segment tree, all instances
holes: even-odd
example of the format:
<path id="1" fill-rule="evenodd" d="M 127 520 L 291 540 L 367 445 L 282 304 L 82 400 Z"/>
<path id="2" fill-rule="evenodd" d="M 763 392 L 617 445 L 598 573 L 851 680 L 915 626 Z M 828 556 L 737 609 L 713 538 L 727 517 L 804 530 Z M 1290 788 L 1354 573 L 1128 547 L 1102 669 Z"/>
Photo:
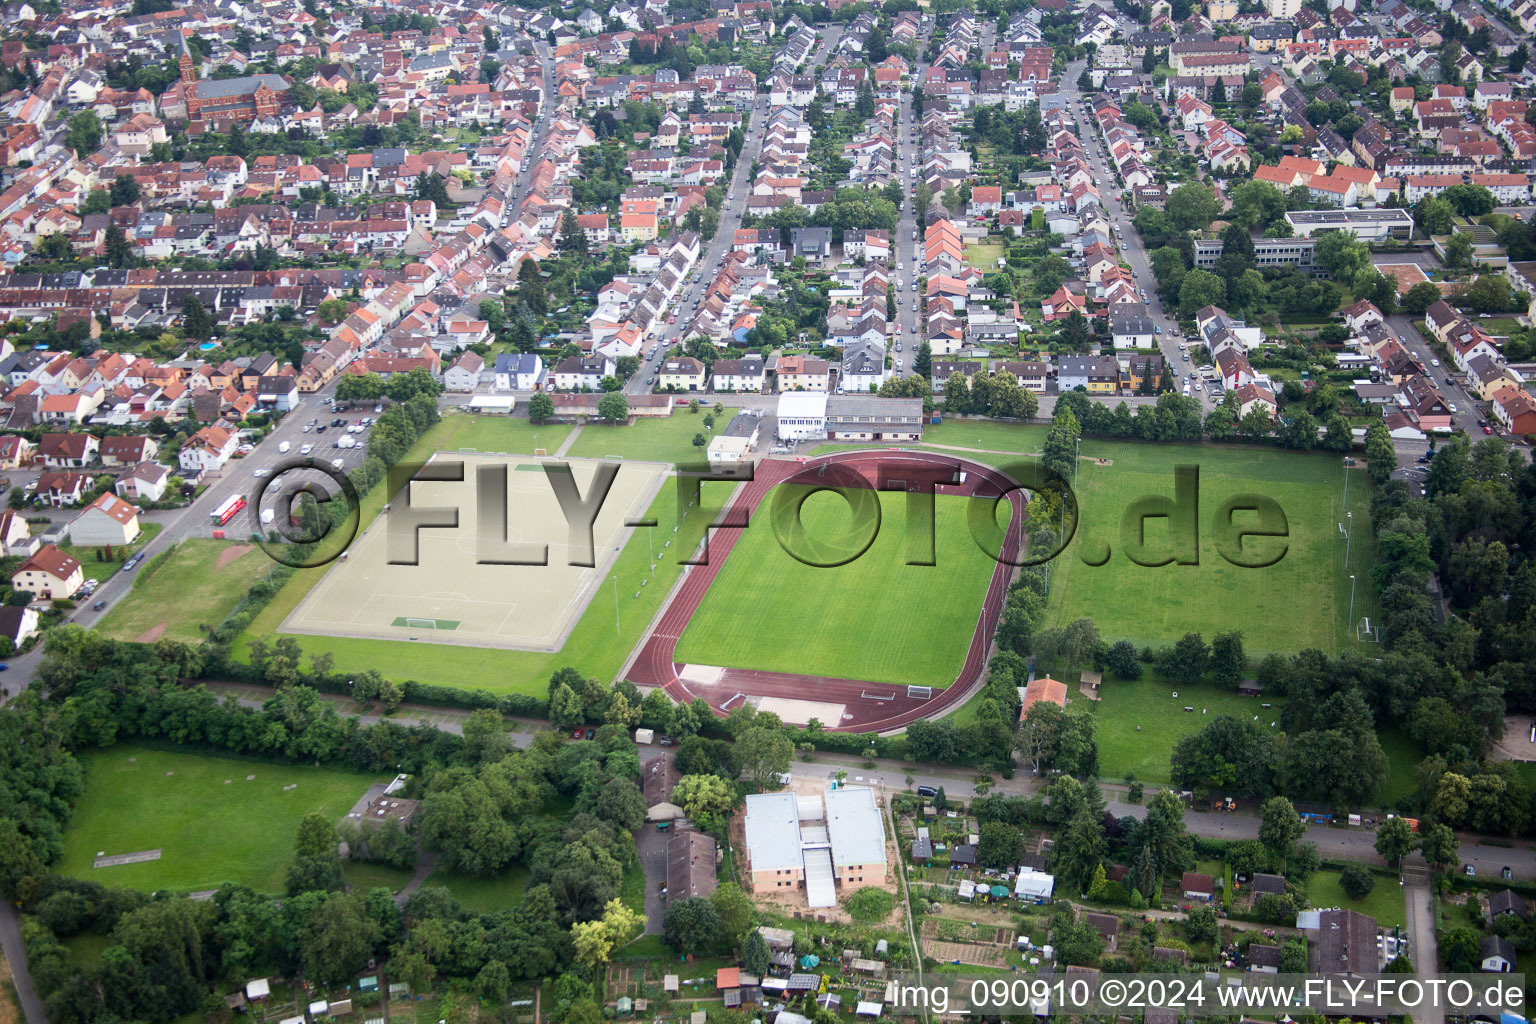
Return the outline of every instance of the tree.
<path id="1" fill-rule="evenodd" d="M 429 173 L 424 171 L 418 175 L 415 184 L 415 194 L 418 199 L 430 200 L 441 210 L 452 206 L 443 176 L 434 172 Z"/>
<path id="2" fill-rule="evenodd" d="M 110 205 L 114 207 L 129 206 L 139 201 L 141 190 L 136 178 L 128 174 L 120 174 L 115 177 L 109 193 Z"/>
<path id="3" fill-rule="evenodd" d="M 1426 827 L 1421 840 L 1421 849 L 1426 862 L 1436 869 L 1445 870 L 1454 866 L 1459 860 L 1459 840 L 1451 827 L 1440 822 Z M 1397 821 L 1402 819 L 1391 819 Z"/>
<path id="4" fill-rule="evenodd" d="M 744 774 L 761 790 L 772 780 L 788 771 L 794 746 L 789 739 L 780 729 L 763 726 L 747 728 L 737 739 L 735 746 L 737 757 Z"/>
<path id="5" fill-rule="evenodd" d="M 1259 832 L 1259 841 L 1283 863 L 1289 858 L 1295 843 L 1305 833 L 1305 825 L 1289 800 L 1282 796 L 1275 796 L 1265 801 L 1261 809 L 1262 820 Z"/>
<path id="6" fill-rule="evenodd" d="M 498 760 L 509 752 L 510 745 L 501 713 L 491 708 L 480 708 L 473 711 L 463 723 L 462 729 L 466 750 L 477 764 Z"/>
<path id="7" fill-rule="evenodd" d="M 78 157 L 84 159 L 96 151 L 100 144 L 102 133 L 102 123 L 99 116 L 90 108 L 76 114 L 70 119 L 66 142 L 69 147 L 75 150 Z"/>
<path id="8" fill-rule="evenodd" d="M 690 819 L 698 820 L 706 817 L 726 814 L 735 803 L 735 791 L 728 781 L 714 774 L 690 774 L 680 778 L 674 787 L 671 800 L 681 806 Z"/>
<path id="9" fill-rule="evenodd" d="M 1157 653 L 1156 666 L 1159 674 L 1174 682 L 1187 685 L 1192 684 L 1205 675 L 1210 663 L 1210 650 L 1199 633 L 1187 633 L 1171 647 L 1163 649 Z"/>
<path id="10" fill-rule="evenodd" d="M 337 843 L 334 826 L 326 815 L 318 811 L 311 811 L 304 816 L 298 828 L 295 841 L 295 855 L 300 857 L 326 855 L 335 856 L 337 851 Z"/>
<path id="11" fill-rule="evenodd" d="M 932 353 L 930 343 L 925 340 L 919 343 L 913 362 L 913 373 L 926 380 L 931 376 Z"/>
<path id="12" fill-rule="evenodd" d="M 980 825 L 980 841 L 977 852 L 978 864 L 984 867 L 1002 869 L 1017 867 L 1023 840 L 1022 834 L 1013 826 L 1001 821 L 988 821 Z"/>
<path id="13" fill-rule="evenodd" d="M 629 411 L 627 399 L 621 391 L 612 391 L 604 394 L 598 403 L 598 417 L 611 423 L 626 422 L 629 417 Z"/>
<path id="14" fill-rule="evenodd" d="M 587 252 L 587 238 L 584 230 L 580 226 L 574 211 L 567 211 L 562 218 L 561 233 L 561 245 L 562 251 L 583 254 Z"/>
<path id="15" fill-rule="evenodd" d="M 1389 433 L 1384 423 L 1374 422 L 1367 427 L 1365 450 L 1365 456 L 1368 472 L 1373 482 L 1378 485 L 1385 484 L 1396 467 L 1396 452 Z"/>
<path id="16" fill-rule="evenodd" d="M 1349 864 L 1340 872 L 1340 885 L 1343 890 L 1351 899 L 1360 900 L 1370 893 L 1374 887 L 1375 881 L 1371 872 L 1359 864 Z"/>
<path id="17" fill-rule="evenodd" d="M 528 405 L 529 415 L 532 422 L 537 423 L 545 422 L 553 417 L 554 409 L 552 398 L 544 392 L 537 392 L 529 398 Z"/>
<path id="18" fill-rule="evenodd" d="M 1444 247 L 1445 257 L 1444 261 L 1447 269 L 1462 269 L 1469 268 L 1472 264 L 1473 249 L 1471 236 L 1469 232 L 1457 232 L 1446 242 Z"/>
<path id="19" fill-rule="evenodd" d="M 133 246 L 128 240 L 124 230 L 120 225 L 113 223 L 107 229 L 104 242 L 106 259 L 109 266 L 116 268 L 124 268 L 132 265 L 135 257 Z"/>
<path id="20" fill-rule="evenodd" d="M 722 882 L 711 896 L 710 901 L 714 905 L 720 924 L 721 933 L 725 936 L 727 948 L 735 949 L 751 927 L 754 908 L 751 900 L 735 882 Z"/>
<path id="21" fill-rule="evenodd" d="M 1420 229 L 1427 235 L 1445 235 L 1452 229 L 1455 214 L 1449 202 L 1440 196 L 1430 196 L 1420 201 L 1415 208 L 1415 218 Z"/>
<path id="22" fill-rule="evenodd" d="M 205 339 L 213 334 L 214 324 L 213 318 L 207 312 L 201 300 L 195 295 L 187 295 L 181 307 L 183 329 L 188 338 Z"/>
<path id="23" fill-rule="evenodd" d="M 1415 847 L 1415 840 L 1410 826 L 1404 818 L 1393 816 L 1378 826 L 1374 847 L 1377 853 L 1390 863 L 1396 862 L 1400 869 L 1404 858 Z"/>
<path id="24" fill-rule="evenodd" d="M 350 303 L 343 299 L 337 298 L 332 298 L 321 301 L 316 308 L 316 315 L 320 322 L 327 325 L 339 324 L 348 314 L 350 310 Z"/>
<path id="25" fill-rule="evenodd" d="M 674 949 L 686 955 L 708 953 L 718 948 L 721 931 L 721 923 L 716 906 L 708 898 L 688 898 L 670 902 L 664 917 L 663 940 Z"/>
<path id="26" fill-rule="evenodd" d="M 742 964 L 748 972 L 760 978 L 766 977 L 771 964 L 771 951 L 759 930 L 754 929 L 748 934 L 743 947 Z"/>
<path id="27" fill-rule="evenodd" d="M 1219 932 L 1219 926 L 1214 908 L 1207 906 L 1198 906 L 1190 911 L 1185 922 L 1186 935 L 1192 943 L 1208 943 L 1215 940 Z"/>
<path id="28" fill-rule="evenodd" d="M 1196 268 L 1185 273 L 1180 284 L 1178 294 L 1180 315 L 1186 318 L 1193 317 L 1198 310 L 1209 305 L 1218 305 L 1225 301 L 1225 284 L 1222 279 L 1211 272 Z"/>
<path id="29" fill-rule="evenodd" d="M 1244 651 L 1242 631 L 1229 631 L 1216 636 L 1212 644 L 1210 670 L 1217 685 L 1235 690 L 1247 672 L 1247 659 Z"/>
<path id="30" fill-rule="evenodd" d="M 1085 806 L 1075 814 L 1068 824 L 1056 851 L 1056 871 L 1068 885 L 1081 892 L 1087 892 L 1097 871 L 1108 851 L 1098 817 L 1091 808 Z"/>
<path id="31" fill-rule="evenodd" d="M 1197 183 L 1185 183 L 1172 191 L 1165 202 L 1165 213 L 1169 221 L 1177 230 L 1202 230 L 1221 214 L 1221 204 L 1208 186 Z"/>

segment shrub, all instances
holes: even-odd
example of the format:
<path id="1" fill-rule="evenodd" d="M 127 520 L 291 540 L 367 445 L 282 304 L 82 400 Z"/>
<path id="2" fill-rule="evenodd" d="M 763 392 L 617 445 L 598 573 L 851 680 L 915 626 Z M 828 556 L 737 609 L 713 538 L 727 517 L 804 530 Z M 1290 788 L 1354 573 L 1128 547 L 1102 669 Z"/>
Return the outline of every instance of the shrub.
<path id="1" fill-rule="evenodd" d="M 1375 883 L 1374 878 L 1370 871 L 1359 865 L 1351 864 L 1342 870 L 1340 876 L 1340 886 L 1351 899 L 1358 900 L 1362 899 L 1372 891 Z"/>
<path id="2" fill-rule="evenodd" d="M 894 897 L 887 891 L 873 887 L 864 887 L 855 892 L 847 901 L 846 908 L 851 917 L 856 921 L 863 923 L 873 923 L 885 920 L 891 913 L 894 907 Z"/>

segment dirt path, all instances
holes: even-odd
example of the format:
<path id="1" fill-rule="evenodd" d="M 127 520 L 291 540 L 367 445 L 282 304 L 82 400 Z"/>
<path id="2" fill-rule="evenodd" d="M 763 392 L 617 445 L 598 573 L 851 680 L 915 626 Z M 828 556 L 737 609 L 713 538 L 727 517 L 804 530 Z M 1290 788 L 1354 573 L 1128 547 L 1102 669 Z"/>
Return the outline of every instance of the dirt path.
<path id="1" fill-rule="evenodd" d="M 169 624 L 168 620 L 163 620 L 157 624 L 138 636 L 134 638 L 135 642 L 140 643 L 152 643 L 160 639 L 165 632 Z"/>
<path id="2" fill-rule="evenodd" d="M 220 554 L 214 569 L 220 569 L 254 549 L 254 545 L 246 544 L 237 544 L 226 547 Z"/>

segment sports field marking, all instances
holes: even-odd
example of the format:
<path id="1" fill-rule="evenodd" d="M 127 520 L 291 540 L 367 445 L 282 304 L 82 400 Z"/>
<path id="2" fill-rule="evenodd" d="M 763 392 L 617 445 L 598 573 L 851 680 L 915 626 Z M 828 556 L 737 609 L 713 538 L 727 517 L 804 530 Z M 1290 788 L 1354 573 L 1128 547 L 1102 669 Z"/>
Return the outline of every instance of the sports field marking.
<path id="1" fill-rule="evenodd" d="M 664 467 L 632 463 L 619 468 L 592 528 L 592 555 L 598 566 L 571 565 L 570 529 L 553 488 L 543 473 L 543 465 L 526 457 L 455 454 L 446 457 L 464 463 L 463 481 L 420 481 L 410 487 L 413 506 L 457 509 L 456 529 L 422 529 L 416 532 L 417 565 L 389 564 L 388 517 L 380 517 L 353 543 L 347 559 L 334 564 L 281 626 L 283 632 L 539 650 L 556 650 L 602 584 L 632 530 L 625 523 L 642 515 L 664 478 Z M 482 564 L 478 541 L 479 469 L 484 466 L 508 466 L 505 532 L 508 544 L 544 545 L 547 565 Z M 590 496 L 599 464 L 591 459 L 566 461 L 580 494 Z M 421 626 L 427 620 L 456 623 L 452 628 Z"/>

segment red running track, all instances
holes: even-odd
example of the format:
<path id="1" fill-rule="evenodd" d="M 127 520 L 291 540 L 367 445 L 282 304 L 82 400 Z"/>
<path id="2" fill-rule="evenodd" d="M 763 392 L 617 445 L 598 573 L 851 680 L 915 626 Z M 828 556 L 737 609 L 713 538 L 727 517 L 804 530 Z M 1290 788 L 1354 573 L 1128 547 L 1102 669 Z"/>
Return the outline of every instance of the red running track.
<path id="1" fill-rule="evenodd" d="M 829 731 L 885 732 L 900 729 L 921 718 L 930 718 L 967 700 L 979 686 L 1013 571 L 1012 564 L 1022 547 L 1025 492 L 998 470 L 952 456 L 926 452 L 852 451 L 801 462 L 766 459 L 757 465 L 755 478 L 744 486 L 720 521 L 745 524 L 774 486 L 793 477 L 808 477 L 807 483 L 819 482 L 816 475 L 829 464 L 857 473 L 877 489 L 882 478 L 899 482 L 925 475 L 945 483 L 946 470 L 964 470 L 965 483 L 946 487 L 941 493 L 973 496 L 1006 493 L 1013 510 L 1003 544 L 1003 557 L 996 563 L 963 666 L 953 684 L 925 699 L 907 697 L 907 687 L 826 677 L 727 668 L 716 682 L 683 681 L 674 658 L 678 641 L 741 534 L 737 528 L 710 531 L 707 564 L 690 566 L 626 675 L 636 685 L 662 687 L 673 699 L 684 703 L 701 696 L 721 716 L 747 697 L 776 697 L 843 704 L 845 713 L 840 723 L 823 723 Z"/>

